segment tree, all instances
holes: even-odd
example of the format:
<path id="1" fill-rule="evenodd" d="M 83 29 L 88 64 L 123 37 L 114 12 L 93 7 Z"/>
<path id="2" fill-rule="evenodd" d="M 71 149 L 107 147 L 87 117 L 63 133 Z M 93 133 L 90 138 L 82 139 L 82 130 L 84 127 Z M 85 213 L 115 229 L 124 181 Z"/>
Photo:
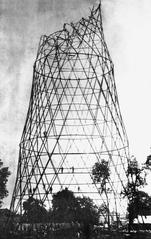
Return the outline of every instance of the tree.
<path id="1" fill-rule="evenodd" d="M 76 215 L 76 221 L 82 225 L 83 225 L 83 232 L 85 236 L 86 239 L 91 238 L 91 234 L 94 225 L 98 225 L 99 224 L 99 220 L 100 214 L 98 208 L 94 203 L 93 200 L 88 197 L 82 197 L 84 198 L 78 197 L 75 199 L 77 200 Z"/>
<path id="2" fill-rule="evenodd" d="M 146 207 L 148 202 L 149 197 L 148 194 L 142 191 L 140 191 L 140 188 L 144 187 L 146 184 L 146 174 L 144 170 L 144 168 L 140 167 L 139 166 L 137 161 L 136 158 L 132 158 L 129 163 L 128 165 L 127 172 L 128 182 L 123 192 L 122 191 L 123 196 L 128 198 L 128 209 L 127 207 L 128 212 L 129 226 L 129 231 L 131 230 L 134 220 L 134 219 L 138 217 L 138 215 L 142 215 L 143 209 L 144 211 Z"/>
<path id="3" fill-rule="evenodd" d="M 8 196 L 8 191 L 6 187 L 6 186 L 8 179 L 8 178 L 10 174 L 10 170 L 9 172 L 8 167 L 3 167 L 3 163 L 1 159 L 0 160 L 0 207 L 2 206 L 3 200 L 4 198 Z"/>
<path id="4" fill-rule="evenodd" d="M 133 224 L 133 220 L 138 217 L 138 215 L 142 216 L 143 219 L 143 216 L 146 216 L 150 214 L 151 212 L 151 198 L 146 192 L 142 191 L 137 191 L 134 197 L 133 196 L 133 200 L 130 201 L 128 207 L 128 211 L 130 216 L 130 220 L 131 220 Z"/>
<path id="5" fill-rule="evenodd" d="M 76 221 L 80 223 L 86 224 L 97 225 L 99 222 L 99 217 L 98 208 L 94 203 L 92 199 L 88 197 L 77 197 L 76 200 Z"/>
<path id="6" fill-rule="evenodd" d="M 24 208 L 23 221 L 25 221 L 31 223 L 47 222 L 48 216 L 47 210 L 45 208 L 42 202 L 39 200 L 32 197 L 29 197 L 28 200 L 23 202 L 23 210 Z"/>
<path id="7" fill-rule="evenodd" d="M 108 219 L 108 226 L 110 229 L 110 221 L 109 208 L 109 204 L 108 193 L 109 189 L 107 188 L 107 184 L 109 180 L 110 175 L 110 171 L 108 161 L 107 161 L 103 159 L 102 158 L 101 162 L 96 162 L 93 167 L 92 169 L 92 173 L 93 181 L 96 183 L 100 183 L 100 189 L 101 194 L 104 193 L 105 193 L 106 198 L 107 202 L 107 206 L 108 210 L 106 210 Z"/>
<path id="8" fill-rule="evenodd" d="M 52 212 L 53 220 L 56 222 L 68 222 L 75 221 L 75 216 L 76 208 L 77 204 L 76 199 L 72 191 L 71 191 L 66 188 L 66 189 L 63 190 L 58 192 L 55 194 L 53 194 L 52 207 Z"/>
<path id="9" fill-rule="evenodd" d="M 90 236 L 93 226 L 98 224 L 99 220 L 99 211 L 97 207 L 93 202 L 93 200 L 87 197 L 82 197 L 84 198 L 79 197 L 75 197 L 72 191 L 71 191 L 66 188 L 66 189 L 60 191 L 53 195 L 52 206 L 51 214 L 54 220 L 54 222 L 58 222 L 62 223 L 66 222 L 67 223 L 69 222 L 78 223 L 83 227 L 83 231 L 87 238 Z"/>

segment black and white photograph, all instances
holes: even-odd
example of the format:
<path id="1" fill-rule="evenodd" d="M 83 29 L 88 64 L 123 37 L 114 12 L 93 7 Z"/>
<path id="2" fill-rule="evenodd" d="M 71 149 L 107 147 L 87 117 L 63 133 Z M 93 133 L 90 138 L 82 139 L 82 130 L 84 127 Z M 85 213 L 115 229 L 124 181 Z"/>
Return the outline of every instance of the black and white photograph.
<path id="1" fill-rule="evenodd" d="M 151 69 L 151 0 L 0 0 L 0 239 L 151 239 L 151 113 L 150 109 Z"/>

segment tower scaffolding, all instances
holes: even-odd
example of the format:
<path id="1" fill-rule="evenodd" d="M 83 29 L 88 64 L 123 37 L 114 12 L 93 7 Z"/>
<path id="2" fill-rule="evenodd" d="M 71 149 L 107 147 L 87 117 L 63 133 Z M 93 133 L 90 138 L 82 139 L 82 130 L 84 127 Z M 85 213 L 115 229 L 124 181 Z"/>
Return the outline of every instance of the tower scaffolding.
<path id="1" fill-rule="evenodd" d="M 104 159 L 109 162 L 110 176 L 107 185 L 110 189 L 109 198 L 109 204 L 110 216 L 115 212 L 120 216 L 126 213 L 126 201 L 121 198 L 121 192 L 124 188 L 127 182 L 126 172 L 129 155 L 129 146 L 128 141 L 120 110 L 114 76 L 114 68 L 104 37 L 101 13 L 101 3 L 96 9 L 92 9 L 88 18 L 82 18 L 78 23 L 64 24 L 63 29 L 48 36 L 42 36 L 40 40 L 37 56 L 34 66 L 32 87 L 30 101 L 26 120 L 19 147 L 19 160 L 16 181 L 11 203 L 11 211 L 23 214 L 23 203 L 31 196 L 41 200 L 48 208 L 51 207 L 52 194 L 66 188 L 74 192 L 75 196 L 86 196 L 91 198 L 99 205 L 106 203 L 106 198 L 100 191 L 100 184 L 94 183 L 92 175 L 92 168 L 95 163 Z"/>

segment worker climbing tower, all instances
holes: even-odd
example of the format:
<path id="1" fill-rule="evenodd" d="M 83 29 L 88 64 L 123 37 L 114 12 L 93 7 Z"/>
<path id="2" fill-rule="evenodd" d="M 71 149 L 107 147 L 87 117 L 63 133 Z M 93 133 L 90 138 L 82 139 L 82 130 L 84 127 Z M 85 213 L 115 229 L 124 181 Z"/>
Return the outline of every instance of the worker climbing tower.
<path id="1" fill-rule="evenodd" d="M 109 196 L 109 207 L 110 215 L 113 215 L 115 211 L 119 216 L 126 211 L 126 205 L 121 196 L 121 192 L 125 186 L 127 181 L 126 172 L 129 155 L 128 142 L 120 110 L 114 77 L 114 69 L 104 37 L 102 25 L 101 10 L 101 3 L 96 9 L 92 8 L 89 18 L 82 18 L 78 23 L 64 24 L 63 29 L 48 36 L 42 36 L 39 45 L 37 57 L 34 66 L 33 79 L 30 102 L 26 120 L 20 144 L 17 176 L 11 204 L 11 210 L 21 214 L 23 213 L 23 203 L 31 196 L 42 201 L 47 207 L 51 207 L 52 194 L 66 188 L 74 192 L 75 196 L 86 196 L 92 198 L 97 205 L 106 204 L 106 198 L 100 189 L 100 184 L 93 181 L 92 173 L 92 169 L 95 163 L 103 159 L 107 161 L 110 169 L 110 176 L 107 184 Z"/>

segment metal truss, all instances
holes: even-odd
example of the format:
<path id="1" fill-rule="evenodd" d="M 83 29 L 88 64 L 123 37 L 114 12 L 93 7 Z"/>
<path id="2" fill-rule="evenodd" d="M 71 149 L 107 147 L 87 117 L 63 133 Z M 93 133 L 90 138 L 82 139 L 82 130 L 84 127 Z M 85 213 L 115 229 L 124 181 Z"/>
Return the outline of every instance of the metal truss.
<path id="1" fill-rule="evenodd" d="M 100 185 L 93 182 L 91 173 L 93 165 L 98 161 L 103 159 L 108 160 L 111 174 L 108 183 L 108 188 L 110 188 L 109 198 L 110 212 L 111 217 L 115 212 L 121 217 L 126 211 L 126 204 L 120 195 L 127 182 L 126 172 L 129 155 L 129 150 L 128 141 L 121 114 L 114 77 L 114 69 L 104 37 L 102 25 L 101 10 L 101 4 L 97 8 L 92 10 L 88 18 L 82 18 L 78 23 L 64 24 L 63 29 L 48 36 L 42 36 L 40 42 L 37 57 L 34 66 L 33 79 L 30 102 L 26 120 L 20 144 L 17 176 L 11 204 L 11 210 L 23 214 L 23 202 L 32 196 L 44 202 L 47 207 L 51 207 L 52 194 L 58 192 L 66 187 L 74 192 L 76 196 L 87 196 L 93 199 L 97 204 L 106 203 L 105 195 L 100 193 Z"/>

